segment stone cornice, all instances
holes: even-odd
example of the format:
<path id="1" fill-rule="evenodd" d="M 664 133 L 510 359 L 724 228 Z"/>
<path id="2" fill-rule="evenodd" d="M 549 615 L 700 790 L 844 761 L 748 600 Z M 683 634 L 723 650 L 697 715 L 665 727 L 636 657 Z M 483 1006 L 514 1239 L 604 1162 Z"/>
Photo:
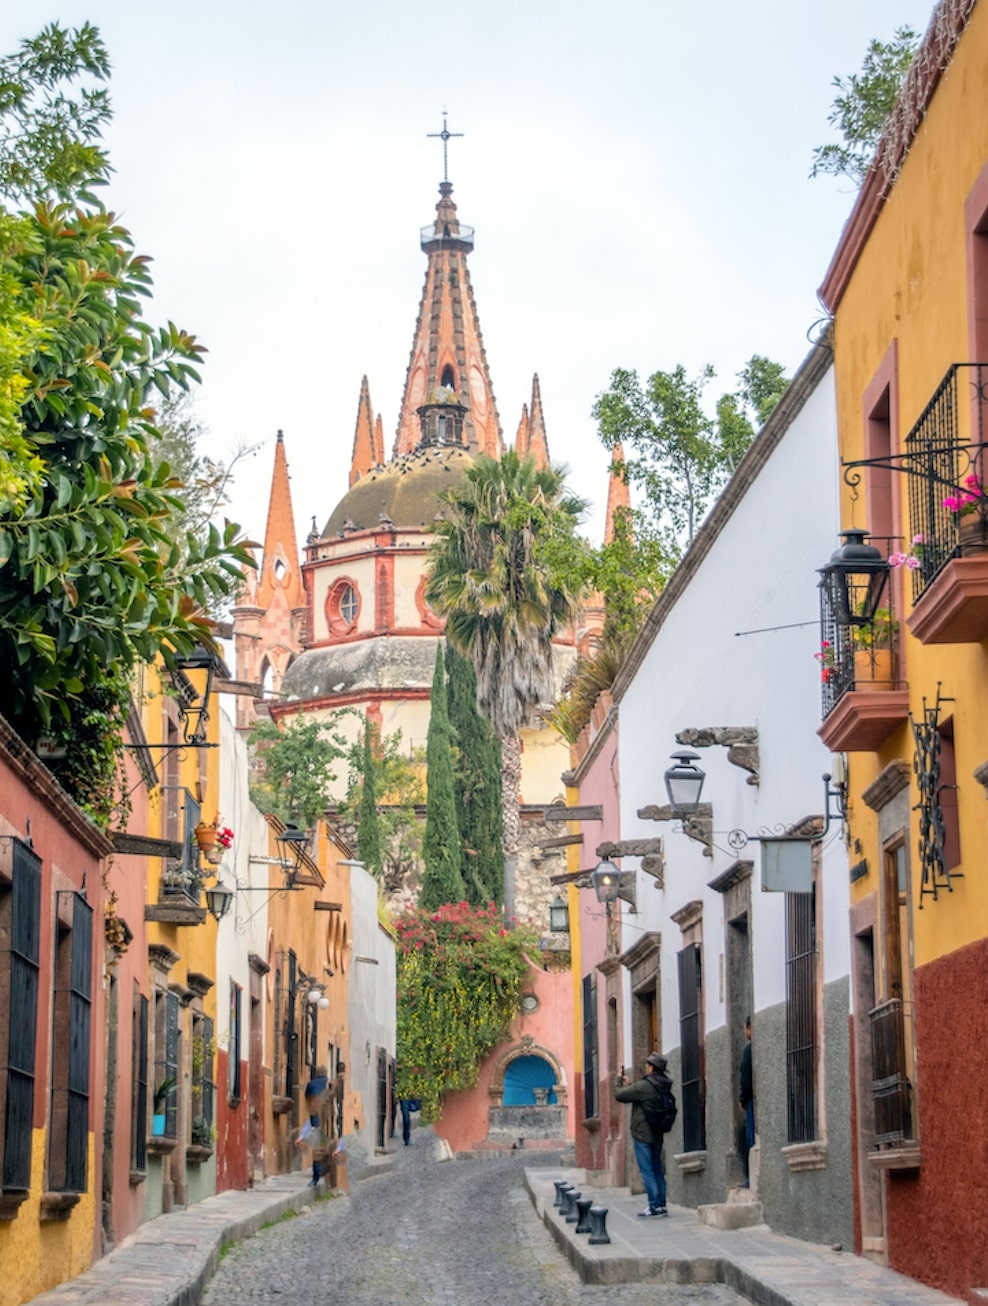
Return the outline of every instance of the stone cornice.
<path id="1" fill-rule="evenodd" d="M 4 718 L 0 717 L 0 757 L 10 769 L 58 819 L 60 824 L 89 852 L 98 858 L 108 857 L 114 850 L 110 841 L 63 790 L 52 773 L 35 755 Z"/>
<path id="2" fill-rule="evenodd" d="M 910 787 L 911 766 L 908 761 L 901 759 L 894 759 L 862 793 L 862 798 L 868 807 L 877 812 L 901 791 Z"/>
<path id="3" fill-rule="evenodd" d="M 725 893 L 731 888 L 750 878 L 753 871 L 753 862 L 749 860 L 740 860 L 735 862 L 726 870 L 708 882 L 708 887 L 716 892 Z"/>
<path id="4" fill-rule="evenodd" d="M 832 351 L 828 340 L 813 347 L 780 399 L 768 420 L 751 445 L 653 607 L 614 681 L 611 691 L 615 704 L 619 703 L 635 676 L 668 616 L 683 595 L 729 520 L 832 364 Z"/>
<path id="5" fill-rule="evenodd" d="M 645 934 L 620 956 L 619 961 L 629 970 L 653 954 L 659 951 L 661 944 L 661 934 L 656 931 L 651 931 Z"/>

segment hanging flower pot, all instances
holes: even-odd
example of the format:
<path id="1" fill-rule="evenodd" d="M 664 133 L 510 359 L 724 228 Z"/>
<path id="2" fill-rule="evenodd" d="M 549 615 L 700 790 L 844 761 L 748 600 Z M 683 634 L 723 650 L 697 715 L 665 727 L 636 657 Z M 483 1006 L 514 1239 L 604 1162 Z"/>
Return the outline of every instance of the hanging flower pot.
<path id="1" fill-rule="evenodd" d="M 217 845 L 218 837 L 218 830 L 215 824 L 201 823 L 195 827 L 194 836 L 201 851 L 208 856 L 210 851 Z M 220 851 L 222 856 L 222 848 Z"/>
<path id="2" fill-rule="evenodd" d="M 222 861 L 225 849 L 218 841 L 209 847 L 203 847 L 200 843 L 200 848 L 206 861 L 212 865 L 219 865 Z"/>

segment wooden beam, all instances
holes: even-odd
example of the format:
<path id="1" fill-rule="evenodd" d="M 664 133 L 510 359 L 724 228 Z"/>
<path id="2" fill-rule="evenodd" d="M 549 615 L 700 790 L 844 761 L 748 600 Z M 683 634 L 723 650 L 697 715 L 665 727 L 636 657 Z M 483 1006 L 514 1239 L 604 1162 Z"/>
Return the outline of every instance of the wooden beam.
<path id="1" fill-rule="evenodd" d="M 264 699 L 264 687 L 262 683 L 230 679 L 216 679 L 213 684 L 213 691 L 220 693 L 248 697 L 256 699 Z"/>
<path id="2" fill-rule="evenodd" d="M 653 854 L 661 854 L 664 849 L 663 838 L 627 840 L 616 842 L 602 842 L 596 849 L 597 856 L 605 858 L 631 856 L 645 856 Z"/>
<path id="3" fill-rule="evenodd" d="M 543 840 L 540 846 L 543 850 L 582 844 L 583 840 L 583 833 L 577 833 L 550 839 Z"/>
<path id="4" fill-rule="evenodd" d="M 550 822 L 577 821 L 603 821 L 603 810 L 601 805 L 569 806 L 557 804 L 544 809 L 543 820 Z"/>
<path id="5" fill-rule="evenodd" d="M 148 856 L 181 860 L 183 853 L 183 844 L 177 841 L 162 839 L 120 831 L 113 831 L 110 836 L 114 851 L 119 854 Z"/>
<path id="6" fill-rule="evenodd" d="M 342 912 L 342 903 L 321 901 L 314 903 L 314 910 L 318 912 Z"/>
<path id="7" fill-rule="evenodd" d="M 587 888 L 592 887 L 591 871 L 578 871 L 580 872 L 560 874 L 549 878 L 552 885 L 574 884 L 579 888 Z"/>

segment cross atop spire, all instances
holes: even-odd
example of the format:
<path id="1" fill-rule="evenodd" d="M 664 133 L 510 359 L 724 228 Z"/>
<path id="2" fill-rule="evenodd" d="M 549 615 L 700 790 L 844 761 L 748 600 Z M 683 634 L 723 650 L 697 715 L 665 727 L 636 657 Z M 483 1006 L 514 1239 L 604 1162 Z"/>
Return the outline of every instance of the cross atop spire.
<path id="1" fill-rule="evenodd" d="M 453 132 L 449 131 L 447 125 L 447 111 L 444 107 L 443 112 L 443 128 L 441 132 L 437 133 L 428 133 L 427 137 L 441 139 L 443 143 L 444 173 L 443 182 L 448 184 L 448 140 L 454 137 L 462 137 L 465 133 Z"/>

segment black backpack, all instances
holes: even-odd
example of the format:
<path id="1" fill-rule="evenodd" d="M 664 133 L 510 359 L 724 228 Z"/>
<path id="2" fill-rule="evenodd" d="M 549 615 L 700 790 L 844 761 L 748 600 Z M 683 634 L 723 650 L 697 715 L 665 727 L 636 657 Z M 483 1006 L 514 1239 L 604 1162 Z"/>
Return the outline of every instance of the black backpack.
<path id="1" fill-rule="evenodd" d="M 641 1103 L 647 1124 L 654 1134 L 663 1135 L 671 1131 L 677 1116 L 677 1107 L 675 1098 L 668 1084 L 656 1084 L 654 1080 L 648 1079 L 655 1091 L 654 1096 Z"/>

